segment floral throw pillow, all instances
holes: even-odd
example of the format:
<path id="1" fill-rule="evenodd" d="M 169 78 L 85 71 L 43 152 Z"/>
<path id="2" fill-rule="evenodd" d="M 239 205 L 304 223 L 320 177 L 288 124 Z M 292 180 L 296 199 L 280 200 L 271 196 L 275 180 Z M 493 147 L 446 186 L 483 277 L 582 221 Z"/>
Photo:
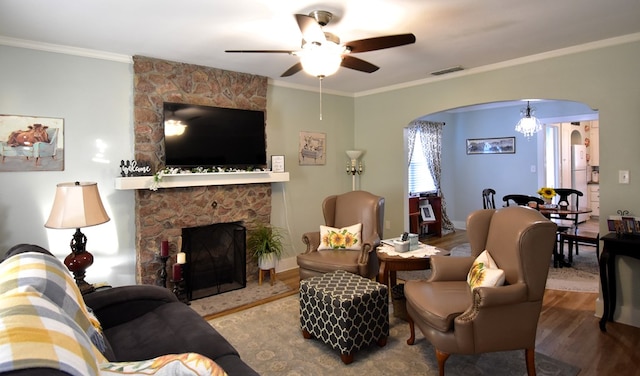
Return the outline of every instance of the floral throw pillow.
<path id="1" fill-rule="evenodd" d="M 175 376 L 227 376 L 226 372 L 212 360 L 202 355 L 195 353 L 185 353 L 181 354 L 173 354 L 165 355 L 152 359 L 140 361 L 104 363 L 100 364 L 100 376 L 133 375 Z"/>
<path id="2" fill-rule="evenodd" d="M 318 250 L 338 249 L 353 250 L 362 250 L 362 241 L 361 236 L 362 224 L 360 223 L 354 225 L 342 228 L 336 228 L 320 225 L 320 243 Z"/>
<path id="3" fill-rule="evenodd" d="M 503 270 L 498 268 L 495 262 L 486 249 L 475 259 L 467 277 L 467 281 L 472 291 L 475 287 L 494 286 L 500 286 L 504 284 L 505 278 L 505 274 Z"/>

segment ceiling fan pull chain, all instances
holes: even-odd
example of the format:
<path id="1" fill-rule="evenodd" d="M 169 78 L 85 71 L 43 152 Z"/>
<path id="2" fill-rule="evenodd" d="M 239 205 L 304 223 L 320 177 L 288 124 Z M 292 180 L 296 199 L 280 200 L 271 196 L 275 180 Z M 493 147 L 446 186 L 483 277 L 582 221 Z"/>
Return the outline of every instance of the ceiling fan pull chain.
<path id="1" fill-rule="evenodd" d="M 319 82 L 320 96 L 319 101 L 320 111 L 319 120 L 322 120 L 322 81 L 323 77 L 321 76 L 319 76 Z"/>

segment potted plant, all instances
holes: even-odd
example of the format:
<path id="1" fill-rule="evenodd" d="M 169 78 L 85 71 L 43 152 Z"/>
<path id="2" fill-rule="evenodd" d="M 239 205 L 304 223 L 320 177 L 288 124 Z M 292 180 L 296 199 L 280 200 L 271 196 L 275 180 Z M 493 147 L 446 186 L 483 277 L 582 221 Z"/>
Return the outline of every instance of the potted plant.
<path id="1" fill-rule="evenodd" d="M 258 266 L 263 270 L 269 270 L 275 267 L 275 263 L 281 257 L 283 250 L 283 230 L 277 227 L 261 223 L 259 223 L 256 227 L 248 232 L 247 245 L 253 258 L 258 261 Z"/>

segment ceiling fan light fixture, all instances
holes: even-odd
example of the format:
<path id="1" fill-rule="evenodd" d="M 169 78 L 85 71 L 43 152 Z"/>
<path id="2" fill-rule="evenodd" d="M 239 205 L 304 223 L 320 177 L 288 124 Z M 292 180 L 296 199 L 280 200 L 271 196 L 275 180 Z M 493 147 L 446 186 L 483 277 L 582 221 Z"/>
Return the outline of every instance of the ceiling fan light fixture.
<path id="1" fill-rule="evenodd" d="M 522 117 L 515 127 L 515 131 L 522 133 L 525 137 L 529 138 L 533 135 L 538 132 L 542 129 L 542 125 L 539 120 L 539 119 L 534 116 L 535 108 L 530 107 L 529 101 L 527 101 L 527 107 L 521 110 L 521 115 Z"/>
<path id="2" fill-rule="evenodd" d="M 342 55 L 343 51 L 342 47 L 335 43 L 331 42 L 327 42 L 323 44 L 311 43 L 307 43 L 303 45 L 303 49 L 298 54 L 300 57 L 300 61 L 305 72 L 315 77 L 326 77 L 336 73 L 339 68 L 342 61 Z"/>

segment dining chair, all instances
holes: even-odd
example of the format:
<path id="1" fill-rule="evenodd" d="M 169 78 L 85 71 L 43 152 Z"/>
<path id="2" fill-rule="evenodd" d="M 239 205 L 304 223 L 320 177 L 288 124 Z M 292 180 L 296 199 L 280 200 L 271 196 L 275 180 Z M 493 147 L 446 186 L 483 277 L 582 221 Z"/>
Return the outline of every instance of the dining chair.
<path id="1" fill-rule="evenodd" d="M 539 206 L 544 204 L 544 200 L 538 197 L 534 196 L 525 195 L 519 194 L 511 194 L 503 196 L 503 201 L 505 202 L 505 206 L 510 206 L 510 202 L 514 203 L 518 206 L 531 206 L 530 203 L 535 203 L 535 209 L 539 210 Z"/>
<path id="2" fill-rule="evenodd" d="M 483 209 L 496 209 L 495 205 L 494 196 L 496 193 L 495 189 L 487 188 L 482 191 L 483 201 Z"/>
<path id="3" fill-rule="evenodd" d="M 578 230 L 579 214 L 550 214 L 549 218 L 558 225 L 558 233 L 572 232 L 575 236 Z M 553 188 L 558 196 L 558 206 L 567 206 L 575 208 L 579 208 L 579 198 L 583 196 L 582 192 L 578 190 L 570 188 Z M 580 254 L 579 253 L 578 245 L 576 241 L 576 255 Z M 562 242 L 558 245 L 562 248 Z"/>

